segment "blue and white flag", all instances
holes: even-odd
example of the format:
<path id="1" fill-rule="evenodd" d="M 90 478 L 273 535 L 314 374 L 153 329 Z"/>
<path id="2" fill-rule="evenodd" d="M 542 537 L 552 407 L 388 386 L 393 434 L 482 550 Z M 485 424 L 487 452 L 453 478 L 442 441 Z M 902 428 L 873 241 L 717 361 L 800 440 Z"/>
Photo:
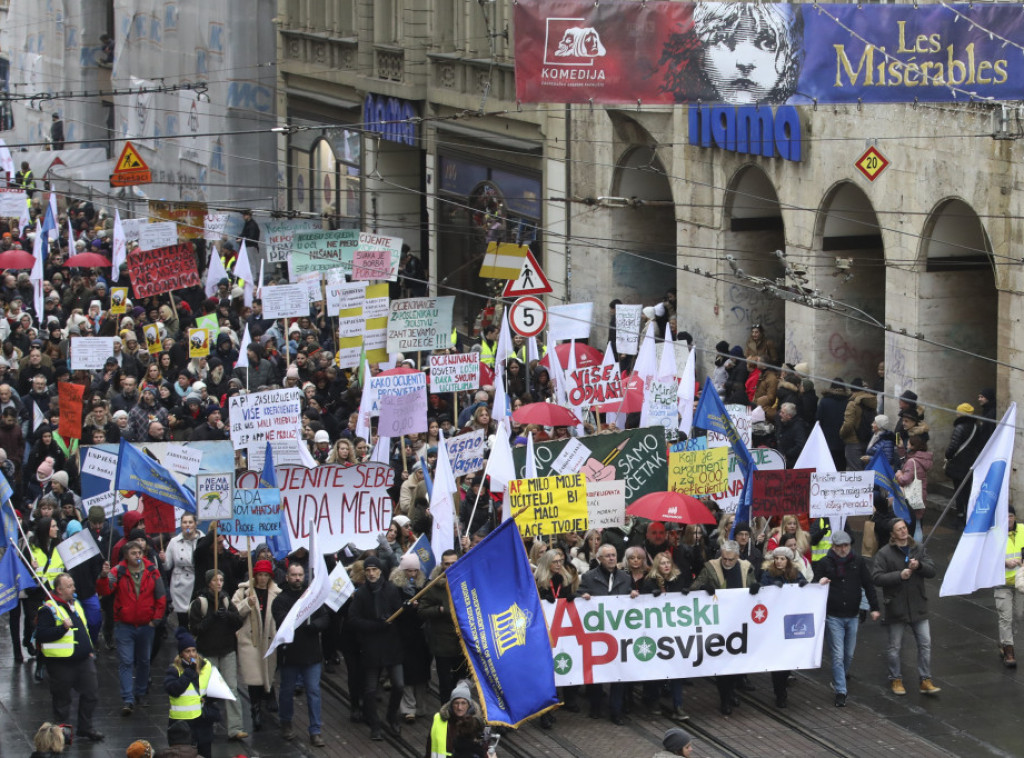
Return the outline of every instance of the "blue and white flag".
<path id="1" fill-rule="evenodd" d="M 436 562 L 432 552 L 430 537 L 426 534 L 421 534 L 418 538 L 409 548 L 407 553 L 411 553 L 417 557 L 424 576 L 429 578 L 435 567 Z"/>
<path id="2" fill-rule="evenodd" d="M 144 494 L 193 514 L 197 511 L 195 497 L 193 493 L 184 488 L 164 466 L 122 439 L 119 446 L 114 489 L 132 491 Z"/>
<path id="3" fill-rule="evenodd" d="M 1015 436 L 1016 404 L 1011 403 L 998 426 L 972 467 L 974 474 L 965 528 L 947 569 L 940 591 L 940 596 L 969 594 L 978 589 L 1005 585 L 1005 555 L 1008 533 L 1009 481 L 1012 469 L 1012 455 Z"/>
<path id="4" fill-rule="evenodd" d="M 902 489 L 895 481 L 895 474 L 881 447 L 879 447 L 864 469 L 875 471 L 875 486 L 884 490 L 891 497 L 895 516 L 909 523 L 911 516 L 909 507 Z"/>
<path id="5" fill-rule="evenodd" d="M 284 560 L 292 551 L 289 527 L 287 521 L 286 510 L 283 503 L 280 509 L 281 529 L 278 535 L 267 537 L 267 546 L 276 560 Z M 264 460 L 264 467 L 261 472 L 258 487 L 263 488 L 277 489 L 278 487 L 271 443 L 268 440 Z"/>

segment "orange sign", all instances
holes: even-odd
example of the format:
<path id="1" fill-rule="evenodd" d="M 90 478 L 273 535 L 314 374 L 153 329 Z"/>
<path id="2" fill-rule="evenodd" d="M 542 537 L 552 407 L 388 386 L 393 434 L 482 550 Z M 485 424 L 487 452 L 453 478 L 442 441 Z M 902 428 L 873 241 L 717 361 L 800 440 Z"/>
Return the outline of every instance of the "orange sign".
<path id="1" fill-rule="evenodd" d="M 869 181 L 874 181 L 886 168 L 890 163 L 876 148 L 872 146 L 856 161 L 855 166 L 867 177 Z"/>
<path id="2" fill-rule="evenodd" d="M 114 171 L 110 178 L 110 186 L 115 187 L 120 187 L 152 183 L 152 173 L 131 142 L 126 142 L 121 154 L 116 163 Z"/>

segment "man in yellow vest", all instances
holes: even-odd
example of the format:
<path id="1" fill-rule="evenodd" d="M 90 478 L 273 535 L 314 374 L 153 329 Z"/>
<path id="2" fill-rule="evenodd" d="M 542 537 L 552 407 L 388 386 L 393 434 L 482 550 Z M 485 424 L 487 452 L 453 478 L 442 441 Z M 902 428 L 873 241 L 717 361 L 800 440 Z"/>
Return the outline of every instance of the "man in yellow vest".
<path id="1" fill-rule="evenodd" d="M 443 758 L 455 753 L 479 755 L 486 746 L 484 735 L 484 725 L 472 700 L 469 685 L 464 681 L 460 681 L 452 691 L 450 700 L 442 705 L 440 711 L 434 715 L 429 738 L 429 758 Z M 488 756 L 494 756 L 493 750 L 488 750 Z"/>
<path id="2" fill-rule="evenodd" d="M 164 688 L 169 696 L 170 706 L 168 731 L 175 727 L 177 722 L 187 722 L 190 728 L 193 742 L 202 758 L 212 758 L 213 726 L 219 719 L 219 710 L 212 700 L 207 700 L 207 693 L 213 670 L 213 665 L 198 653 L 194 637 L 183 627 L 179 627 L 176 633 L 179 654 L 165 672 Z"/>
<path id="3" fill-rule="evenodd" d="M 1017 589 L 1016 578 L 1022 563 L 1022 548 L 1024 548 L 1024 524 L 1017 524 L 1014 507 L 1008 506 L 1008 536 L 1005 552 L 1005 585 L 995 588 L 994 592 L 1000 642 L 1000 649 L 1003 665 L 1008 668 L 1016 668 L 1014 644 L 1014 631 L 1024 611 L 1024 593 Z"/>
<path id="4" fill-rule="evenodd" d="M 52 582 L 52 598 L 45 601 L 39 611 L 36 632 L 41 654 L 46 658 L 55 723 L 65 723 L 69 721 L 73 689 L 79 693 L 78 718 L 78 735 L 94 742 L 102 741 L 105 736 L 93 727 L 93 714 L 98 702 L 98 684 L 93 645 L 88 632 L 84 610 L 76 598 L 74 580 L 69 573 L 59 573 Z"/>
<path id="5" fill-rule="evenodd" d="M 493 369 L 495 364 L 498 335 L 498 327 L 491 325 L 485 328 L 483 332 L 483 336 L 480 343 L 480 348 L 481 362 Z"/>
<path id="6" fill-rule="evenodd" d="M 811 559 L 812 563 L 820 560 L 825 557 L 832 546 L 832 530 L 829 518 L 817 518 L 812 521 L 810 525 L 811 553 L 812 551 Z"/>

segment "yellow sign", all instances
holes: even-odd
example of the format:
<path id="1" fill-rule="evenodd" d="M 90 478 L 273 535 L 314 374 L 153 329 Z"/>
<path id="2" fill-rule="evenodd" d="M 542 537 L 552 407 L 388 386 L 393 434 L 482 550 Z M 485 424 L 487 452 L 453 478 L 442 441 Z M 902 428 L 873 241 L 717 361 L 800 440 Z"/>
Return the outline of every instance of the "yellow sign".
<path id="1" fill-rule="evenodd" d="M 111 290 L 111 298 L 110 313 L 115 314 L 122 314 L 126 313 L 128 294 L 128 287 L 113 287 Z"/>
<path id="2" fill-rule="evenodd" d="M 872 146 L 856 161 L 855 166 L 872 182 L 886 169 L 890 162 L 874 147 Z"/>
<path id="3" fill-rule="evenodd" d="M 482 265 L 479 274 L 480 278 L 490 278 L 512 280 L 518 279 L 529 248 L 524 245 L 519 245 L 512 243 L 502 243 L 492 242 L 488 244 Z"/>
<path id="4" fill-rule="evenodd" d="M 523 536 L 548 537 L 569 532 L 585 532 L 588 527 L 588 506 L 586 494 L 586 480 L 583 474 L 573 474 L 514 480 L 508 483 L 508 505 L 511 513 L 516 514 L 516 522 Z"/>
<path id="5" fill-rule="evenodd" d="M 389 360 L 389 355 L 386 348 L 386 341 L 389 287 L 388 282 L 367 285 L 363 314 L 366 318 L 363 339 L 363 343 L 366 353 L 366 360 L 371 363 L 379 363 Z"/>
<path id="6" fill-rule="evenodd" d="M 119 187 L 151 183 L 152 175 L 148 166 L 131 143 L 126 141 L 125 145 L 115 165 L 114 173 L 110 177 L 110 186 Z"/>
<path id="7" fill-rule="evenodd" d="M 728 487 L 728 447 L 721 447 L 704 450 L 669 453 L 669 490 L 697 497 L 725 492 Z"/>
<path id="8" fill-rule="evenodd" d="M 208 357 L 210 350 L 210 339 L 209 330 L 205 328 L 189 328 L 189 358 L 195 358 Z"/>
<path id="9" fill-rule="evenodd" d="M 159 328 L 157 324 L 146 324 L 144 327 L 144 334 L 147 350 L 152 355 L 159 354 L 162 350 L 161 341 L 159 335 Z"/>

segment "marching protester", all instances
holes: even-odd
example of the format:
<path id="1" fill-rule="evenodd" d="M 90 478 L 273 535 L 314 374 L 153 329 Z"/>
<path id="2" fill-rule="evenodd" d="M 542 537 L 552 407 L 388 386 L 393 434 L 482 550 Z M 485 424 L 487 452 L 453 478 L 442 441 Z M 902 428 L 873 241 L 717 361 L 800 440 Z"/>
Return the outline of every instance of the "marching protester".
<path id="1" fill-rule="evenodd" d="M 253 728 L 256 733 L 263 728 L 263 705 L 276 710 L 273 687 L 277 661 L 277 650 L 273 651 L 270 656 L 265 655 L 278 630 L 271 609 L 275 600 L 282 591 L 273 578 L 273 563 L 265 558 L 253 563 L 253 578 L 240 584 L 231 601 L 243 623 L 237 633 L 237 654 L 243 681 L 248 688 Z"/>
<path id="2" fill-rule="evenodd" d="M 160 553 L 159 557 L 165 576 L 170 576 L 169 588 L 172 606 L 177 615 L 178 626 L 188 627 L 188 614 L 196 582 L 194 555 L 198 539 L 203 538 L 203 533 L 197 529 L 195 514 L 184 512 L 180 520 L 181 531 L 169 541 L 165 550 Z"/>
<path id="3" fill-rule="evenodd" d="M 170 701 L 168 737 L 176 722 L 187 722 L 191 733 L 191 741 L 198 749 L 198 753 L 205 758 L 212 758 L 212 744 L 214 736 L 214 724 L 220 716 L 215 699 L 206 697 L 214 666 L 198 652 L 195 639 L 183 628 L 179 628 L 176 633 L 178 655 L 165 672 L 164 689 Z"/>

